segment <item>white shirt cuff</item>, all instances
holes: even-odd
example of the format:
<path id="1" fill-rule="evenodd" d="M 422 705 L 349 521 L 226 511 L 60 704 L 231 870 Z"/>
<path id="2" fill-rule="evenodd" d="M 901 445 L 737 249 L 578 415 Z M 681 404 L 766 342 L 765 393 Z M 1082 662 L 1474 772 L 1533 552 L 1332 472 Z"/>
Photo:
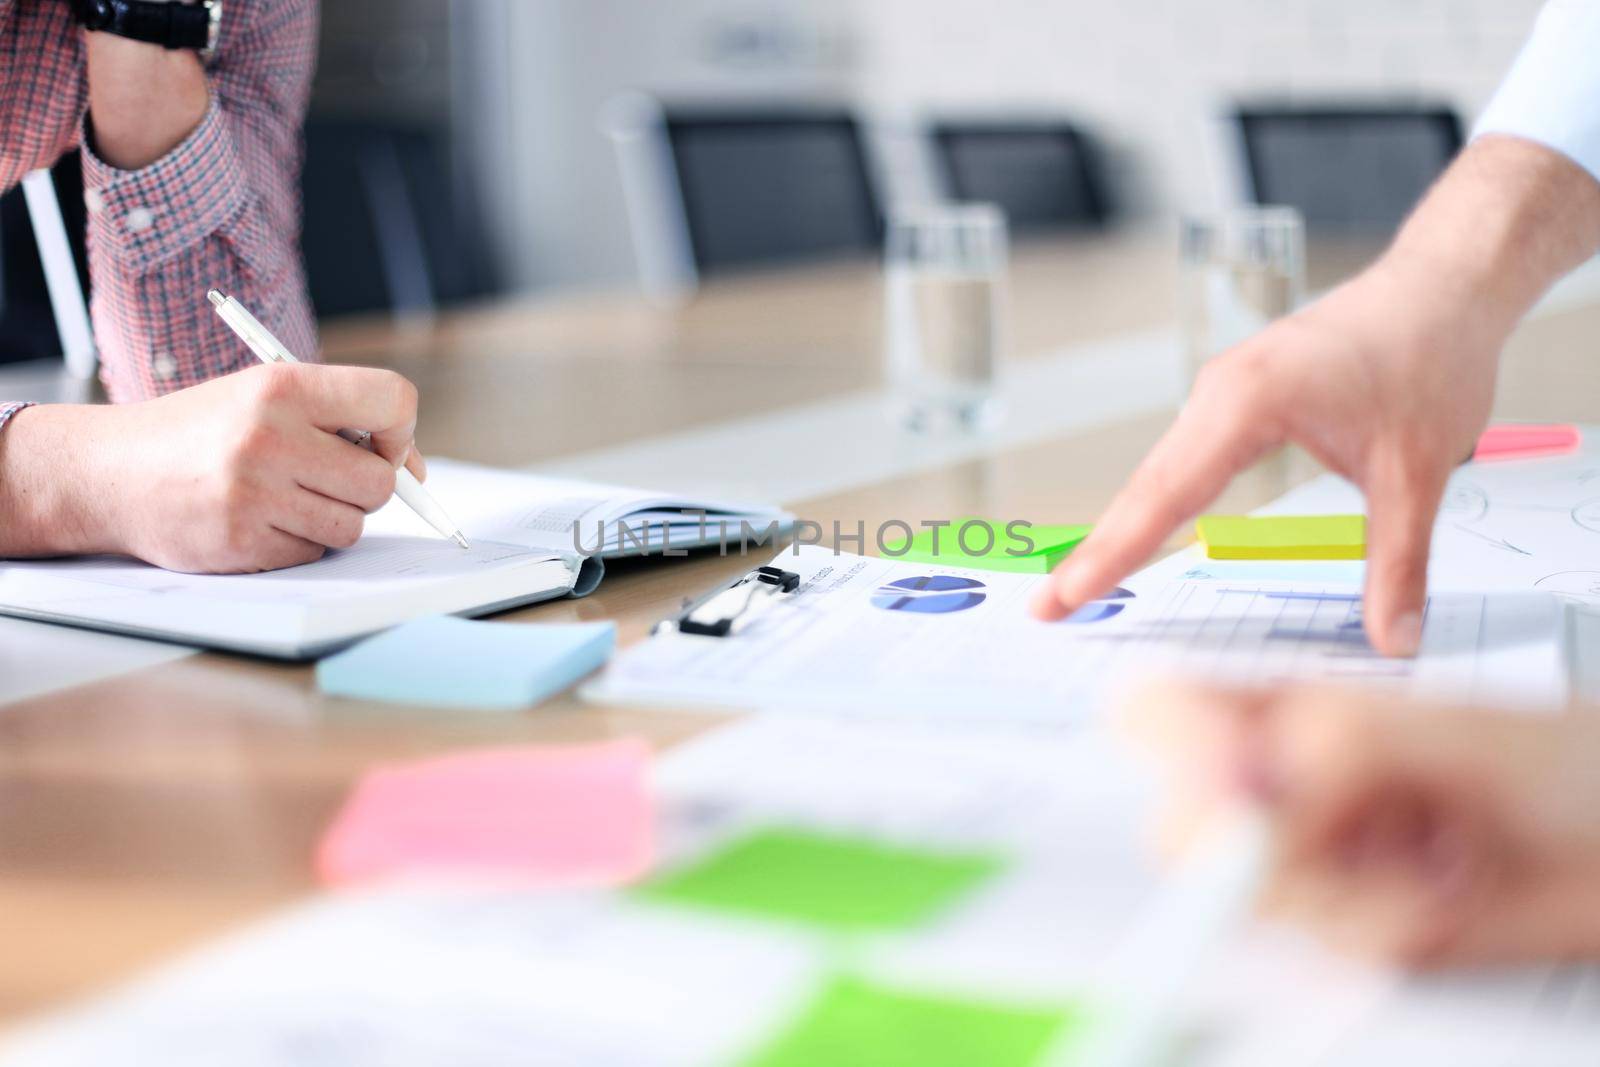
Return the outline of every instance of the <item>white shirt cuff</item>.
<path id="1" fill-rule="evenodd" d="M 1473 130 L 1474 137 L 1490 134 L 1508 134 L 1535 141 L 1566 155 L 1600 181 L 1600 0 L 1548 0 L 1514 65 Z"/>

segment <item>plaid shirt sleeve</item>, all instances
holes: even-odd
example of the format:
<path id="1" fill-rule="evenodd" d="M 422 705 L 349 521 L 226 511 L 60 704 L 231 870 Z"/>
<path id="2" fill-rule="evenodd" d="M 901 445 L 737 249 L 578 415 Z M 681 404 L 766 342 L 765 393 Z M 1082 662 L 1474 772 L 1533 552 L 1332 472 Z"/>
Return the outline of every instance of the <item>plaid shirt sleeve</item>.
<path id="1" fill-rule="evenodd" d="M 0 430 L 3 430 L 12 417 L 19 411 L 32 405 L 26 403 L 18 403 L 14 402 L 8 403 L 0 402 Z"/>
<path id="2" fill-rule="evenodd" d="M 11 188 L 32 168 L 47 165 L 72 146 L 74 117 L 81 113 L 86 89 L 81 75 L 81 47 L 64 4 L 18 6 L 17 0 L 0 0 L 0 188 Z M 27 404 L 0 402 L 0 431 Z"/>
<path id="3" fill-rule="evenodd" d="M 41 3 L 0 0 L 0 190 L 15 186 L 28 171 L 50 165 L 75 145 L 78 121 L 87 103 L 87 84 L 83 74 L 83 41 L 65 3 Z"/>
<path id="4" fill-rule="evenodd" d="M 207 69 L 212 101 L 198 128 L 168 155 L 137 171 L 118 170 L 95 155 L 87 101 L 84 38 L 64 3 L 0 0 L 0 186 L 11 186 L 34 167 L 47 166 L 75 143 L 83 147 L 92 315 L 107 393 L 117 403 L 154 397 L 250 365 L 254 360 L 211 309 L 203 295 L 212 285 L 236 295 L 303 360 L 316 357 L 316 335 L 299 252 L 301 128 L 309 94 L 317 29 L 317 0 L 229 0 L 216 56 Z M 15 411 L 0 404 L 0 427 Z"/>
<path id="5" fill-rule="evenodd" d="M 315 0 L 255 0 L 226 6 L 219 52 L 210 70 L 213 100 L 199 126 L 165 157 L 137 171 L 122 171 L 101 160 L 93 151 L 92 116 L 85 117 L 82 139 L 91 285 L 91 308 L 107 393 L 115 403 L 150 398 L 251 365 L 255 360 L 203 298 L 213 285 L 237 297 L 300 358 L 316 358 L 316 335 L 299 252 L 301 126 L 307 103 L 316 36 Z"/>

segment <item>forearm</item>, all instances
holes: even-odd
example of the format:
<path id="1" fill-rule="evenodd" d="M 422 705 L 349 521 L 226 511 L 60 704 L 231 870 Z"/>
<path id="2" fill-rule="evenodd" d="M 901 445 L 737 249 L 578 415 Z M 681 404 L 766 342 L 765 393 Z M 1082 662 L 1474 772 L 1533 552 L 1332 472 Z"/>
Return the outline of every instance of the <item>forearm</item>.
<path id="1" fill-rule="evenodd" d="M 152 163 L 133 171 L 114 167 L 90 147 L 84 154 L 84 174 L 90 203 L 89 262 L 92 280 L 91 307 L 108 395 L 117 403 L 153 398 L 251 365 L 254 359 L 203 299 L 205 290 L 214 286 L 236 295 L 303 360 L 315 358 L 315 338 L 292 218 L 263 163 L 254 160 L 246 122 L 229 112 L 220 93 L 184 141 Z"/>
<path id="2" fill-rule="evenodd" d="M 87 554 L 116 550 L 106 534 L 112 527 L 105 513 L 111 496 L 94 475 L 93 453 L 104 427 L 97 424 L 114 417 L 114 409 L 67 405 L 49 405 L 17 411 L 0 434 L 0 558 Z"/>
<path id="3" fill-rule="evenodd" d="M 182 142 L 198 125 L 207 108 L 209 92 L 203 67 L 195 54 L 122 38 L 106 32 L 86 33 L 86 61 L 92 129 L 96 152 L 111 165 L 130 171 L 156 161 Z"/>
<path id="4" fill-rule="evenodd" d="M 159 125 L 182 136 L 161 154 L 131 169 L 103 155 L 98 96 L 85 127 L 84 175 L 89 209 L 89 267 L 93 281 L 91 306 L 107 392 L 115 403 L 153 398 L 250 366 L 254 360 L 204 301 L 205 289 L 215 286 L 234 294 L 301 359 L 316 358 L 316 337 L 299 250 L 300 127 L 307 101 L 316 27 L 314 0 L 262 0 L 230 8 L 220 51 L 203 73 L 192 53 L 164 73 L 188 86 L 177 94 L 200 108 L 193 117 L 174 110 Z M 115 58 L 160 64 L 170 59 L 157 53 Z"/>
<path id="5" fill-rule="evenodd" d="M 1475 140 L 1458 158 L 1405 224 L 1378 268 L 1402 280 L 1477 336 L 1503 339 L 1551 284 L 1600 250 L 1600 182 L 1563 155 L 1541 145 L 1512 136 L 1494 135 Z"/>

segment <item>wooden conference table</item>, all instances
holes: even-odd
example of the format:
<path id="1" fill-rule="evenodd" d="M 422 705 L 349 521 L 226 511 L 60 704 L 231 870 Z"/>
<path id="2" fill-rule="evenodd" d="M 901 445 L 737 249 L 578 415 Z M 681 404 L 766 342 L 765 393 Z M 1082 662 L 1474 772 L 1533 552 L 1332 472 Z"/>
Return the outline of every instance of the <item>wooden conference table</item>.
<path id="1" fill-rule="evenodd" d="M 712 715 L 585 706 L 568 697 L 510 718 L 401 708 L 321 698 L 306 667 L 204 654 L 0 708 L 0 1027 L 71 1000 L 313 891 L 309 859 L 319 832 L 356 776 L 369 765 L 460 746 L 642 735 L 665 745 L 717 724 Z M 489 463 L 522 465 L 856 391 L 880 379 L 878 280 L 872 264 L 854 264 L 717 283 L 678 308 L 608 294 L 503 304 L 446 315 L 430 323 L 349 322 L 324 330 L 328 359 L 391 366 L 417 381 L 424 401 L 418 439 L 426 451 Z M 991 514 L 1060 522 L 1093 519 L 1171 416 L 1161 412 L 811 500 L 785 501 L 809 520 L 869 524 L 904 515 Z M 1165 237 L 1133 236 L 1055 242 L 1018 248 L 1012 273 L 1012 347 L 1018 358 L 1173 322 L 1175 258 Z M 1600 392 L 1600 305 L 1530 321 L 1514 340 L 1501 382 L 1498 414 L 1512 419 L 1592 419 Z M 600 592 L 586 600 L 545 604 L 508 617 L 544 621 L 618 619 L 624 644 L 637 640 L 685 596 L 732 576 L 750 561 L 714 556 L 614 566 Z M 1234 486 L 1223 506 L 1249 508 L 1282 491 L 1282 471 L 1251 473 Z M 1360 249 L 1314 250 L 1312 286 L 1328 285 L 1361 262 Z"/>

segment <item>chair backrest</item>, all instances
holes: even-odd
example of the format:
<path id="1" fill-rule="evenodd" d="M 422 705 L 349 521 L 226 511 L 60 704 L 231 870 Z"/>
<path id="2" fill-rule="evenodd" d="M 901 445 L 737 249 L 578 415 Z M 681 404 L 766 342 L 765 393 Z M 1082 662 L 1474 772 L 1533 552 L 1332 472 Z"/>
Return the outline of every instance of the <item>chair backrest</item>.
<path id="1" fill-rule="evenodd" d="M 375 311 L 422 312 L 494 291 L 498 284 L 480 219 L 456 192 L 447 130 L 426 125 L 314 117 L 306 125 L 306 159 L 303 174 L 304 225 L 302 244 L 312 302 L 319 316 Z"/>
<path id="2" fill-rule="evenodd" d="M 881 211 L 858 121 L 845 111 L 797 108 L 736 110 L 634 107 L 626 130 L 613 123 L 630 198 L 630 210 L 648 288 L 663 280 L 690 287 L 698 277 L 764 266 L 876 252 L 881 245 Z M 652 247 L 675 251 L 693 260 L 665 273 L 677 276 L 651 279 Z M 644 174 L 666 168 L 670 174 Z"/>
<path id="3" fill-rule="evenodd" d="M 62 356 L 67 346 L 58 325 L 27 192 L 20 185 L 0 196 L 0 363 Z M 36 188 L 33 203 L 35 209 L 53 211 L 55 218 L 43 220 L 46 226 L 54 222 L 63 228 L 80 295 L 88 291 L 88 272 L 85 240 L 87 219 L 82 192 L 81 162 L 75 150 L 58 161 L 49 173 L 55 196 L 40 198 Z M 57 281 L 69 285 L 75 280 L 69 277 Z"/>
<path id="4" fill-rule="evenodd" d="M 958 201 L 995 203 L 1005 211 L 1011 229 L 1017 233 L 1077 227 L 1099 227 L 1107 221 L 1111 212 L 1092 143 L 1080 130 L 1064 122 L 959 123 L 943 122 L 932 126 L 931 136 L 946 195 Z"/>
<path id="5" fill-rule="evenodd" d="M 1258 204 L 1281 204 L 1299 208 L 1309 228 L 1327 231 L 1385 232 L 1396 227 L 1463 145 L 1461 118 L 1450 108 L 1405 104 L 1388 106 L 1240 107 L 1236 115 L 1251 200 Z"/>

